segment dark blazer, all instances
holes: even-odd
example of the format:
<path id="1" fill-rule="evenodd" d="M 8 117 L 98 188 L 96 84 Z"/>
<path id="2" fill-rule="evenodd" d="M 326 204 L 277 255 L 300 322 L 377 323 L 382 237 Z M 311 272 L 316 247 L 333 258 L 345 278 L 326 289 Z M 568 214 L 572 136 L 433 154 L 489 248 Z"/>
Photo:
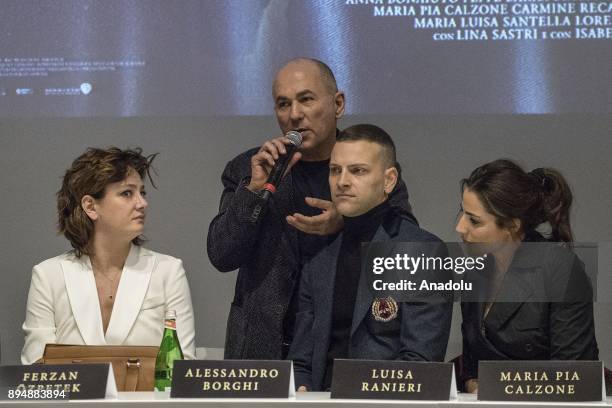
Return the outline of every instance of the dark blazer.
<path id="1" fill-rule="evenodd" d="M 505 301 L 495 302 L 483 321 L 484 305 L 482 301 L 462 302 L 463 361 L 464 365 L 463 380 L 478 377 L 478 360 L 598 360 L 598 349 L 595 337 L 591 283 L 585 272 L 583 263 L 574 253 L 553 243 L 540 242 L 535 246 L 520 245 L 505 276 L 496 298 Z M 465 276 L 481 288 L 484 281 L 479 279 L 478 274 Z"/>
<path id="2" fill-rule="evenodd" d="M 254 148 L 238 156 L 228 163 L 221 177 L 224 189 L 221 196 L 219 212 L 209 226 L 207 241 L 207 253 L 212 264 L 222 273 L 239 269 L 234 296 L 228 319 L 225 346 L 225 357 L 237 359 L 282 359 L 283 324 L 300 271 L 297 230 L 287 224 L 284 217 L 294 213 L 293 180 L 290 172 L 283 180 L 275 193 L 256 219 L 251 218 L 257 206 L 263 204 L 259 196 L 246 188 L 250 181 L 251 168 L 250 159 L 259 149 Z M 410 212 L 407 188 L 401 180 L 390 197 L 390 203 Z"/>
<path id="3" fill-rule="evenodd" d="M 358 285 L 349 343 L 349 359 L 362 359 L 426 361 L 443 361 L 449 336 L 452 313 L 452 294 L 445 295 L 434 302 L 398 302 L 398 317 L 388 322 L 377 322 L 371 314 L 372 305 L 377 295 L 363 274 Z M 317 255 L 304 267 L 300 289 L 300 303 L 294 338 L 288 358 L 294 361 L 296 387 L 306 385 L 309 390 L 320 391 L 324 382 L 332 326 L 333 294 L 338 256 L 342 240 L 342 233 L 331 245 Z M 447 250 L 437 237 L 421 229 L 406 218 L 398 216 L 397 221 L 389 227 L 380 226 L 371 242 L 389 241 L 396 242 L 426 242 L 418 254 L 445 256 Z M 433 243 L 440 242 L 437 253 L 432 253 Z"/>

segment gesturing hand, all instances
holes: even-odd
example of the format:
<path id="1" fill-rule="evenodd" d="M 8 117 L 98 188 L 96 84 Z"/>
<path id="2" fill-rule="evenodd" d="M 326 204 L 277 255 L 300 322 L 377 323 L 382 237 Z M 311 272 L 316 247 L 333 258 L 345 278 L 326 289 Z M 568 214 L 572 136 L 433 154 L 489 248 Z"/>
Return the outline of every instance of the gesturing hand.
<path id="1" fill-rule="evenodd" d="M 286 217 L 287 222 L 292 226 L 305 233 L 319 235 L 328 235 L 333 234 L 339 231 L 343 228 L 343 221 L 342 217 L 335 208 L 334 204 L 330 201 L 310 197 L 306 197 L 306 203 L 310 206 L 324 210 L 321 214 L 314 216 L 307 216 L 297 213 Z"/>

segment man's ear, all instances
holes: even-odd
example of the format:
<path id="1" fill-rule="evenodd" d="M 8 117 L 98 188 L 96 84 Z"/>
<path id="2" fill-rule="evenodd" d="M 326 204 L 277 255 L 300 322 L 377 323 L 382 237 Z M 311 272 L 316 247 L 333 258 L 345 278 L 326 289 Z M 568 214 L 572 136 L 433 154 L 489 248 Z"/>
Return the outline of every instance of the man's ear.
<path id="1" fill-rule="evenodd" d="M 334 101 L 336 109 L 335 110 L 335 115 L 336 119 L 340 119 L 343 115 L 345 110 L 345 96 L 343 92 L 341 91 L 337 91 L 334 96 Z"/>
<path id="2" fill-rule="evenodd" d="M 97 220 L 99 216 L 96 209 L 95 203 L 95 199 L 90 195 L 86 195 L 82 197 L 81 202 L 81 207 L 87 216 L 93 221 Z"/>
<path id="3" fill-rule="evenodd" d="M 398 172 L 396 167 L 391 167 L 385 170 L 384 183 L 384 190 L 387 196 L 388 195 L 393 191 L 393 190 L 398 180 Z"/>

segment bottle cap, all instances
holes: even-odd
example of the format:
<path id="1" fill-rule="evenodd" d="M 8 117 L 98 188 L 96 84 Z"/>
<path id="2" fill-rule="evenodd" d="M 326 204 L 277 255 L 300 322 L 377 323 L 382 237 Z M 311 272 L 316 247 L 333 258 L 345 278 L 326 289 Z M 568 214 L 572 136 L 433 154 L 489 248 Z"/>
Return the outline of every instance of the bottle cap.
<path id="1" fill-rule="evenodd" d="M 172 319 L 176 320 L 176 311 L 174 310 L 166 310 L 165 315 L 165 319 Z"/>

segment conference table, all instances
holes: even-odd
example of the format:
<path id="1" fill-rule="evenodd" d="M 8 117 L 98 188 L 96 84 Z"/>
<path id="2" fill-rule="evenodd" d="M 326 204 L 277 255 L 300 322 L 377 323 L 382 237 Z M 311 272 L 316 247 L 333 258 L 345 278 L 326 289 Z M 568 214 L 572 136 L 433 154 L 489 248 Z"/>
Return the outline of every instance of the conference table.
<path id="1" fill-rule="evenodd" d="M 416 401 L 394 400 L 366 400 L 330 399 L 330 393 L 323 392 L 299 393 L 295 398 L 281 399 L 171 399 L 168 392 L 128 392 L 120 393 L 117 399 L 98 400 L 44 401 L 0 401 L 0 406 L 39 407 L 61 407 L 65 406 L 91 408 L 97 407 L 128 408 L 169 408 L 196 407 L 211 408 L 215 407 L 228 408 L 329 408 L 333 407 L 380 408 L 406 406 L 410 408 L 427 407 L 439 407 L 510 408 L 514 407 L 518 408 L 581 407 L 591 406 L 595 407 L 612 406 L 612 398 L 608 397 L 607 402 L 579 403 L 557 403 L 505 402 L 477 401 L 476 395 L 468 394 L 459 394 L 457 400 L 447 401 Z"/>

